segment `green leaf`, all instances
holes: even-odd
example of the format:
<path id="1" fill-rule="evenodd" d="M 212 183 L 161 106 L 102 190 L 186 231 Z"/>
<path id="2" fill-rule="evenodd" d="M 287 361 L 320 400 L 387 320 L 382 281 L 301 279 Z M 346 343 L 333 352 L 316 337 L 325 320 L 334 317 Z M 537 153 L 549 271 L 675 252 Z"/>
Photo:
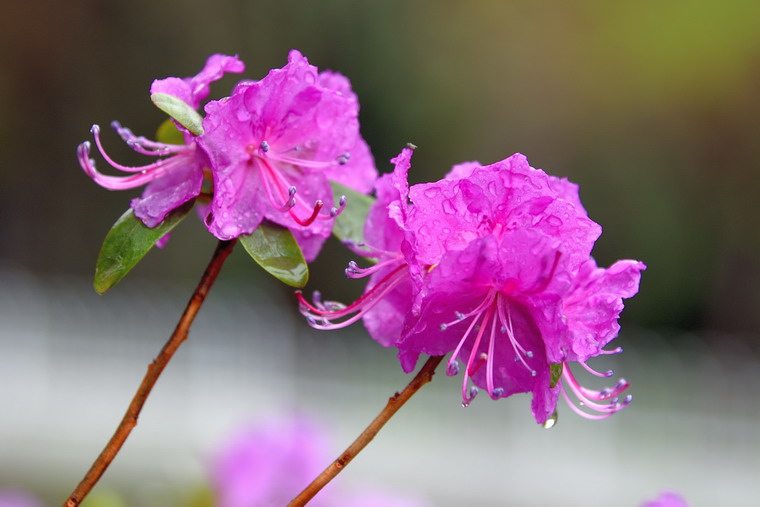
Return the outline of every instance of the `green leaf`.
<path id="1" fill-rule="evenodd" d="M 376 200 L 372 197 L 358 192 L 346 186 L 336 182 L 330 182 L 333 192 L 334 198 L 334 202 L 338 202 L 341 196 L 345 195 L 347 199 L 346 207 L 341 214 L 336 217 L 332 233 L 341 241 L 350 240 L 357 243 L 364 240 L 363 233 L 364 227 L 369 210 Z"/>
<path id="2" fill-rule="evenodd" d="M 183 134 L 179 131 L 174 123 L 171 119 L 166 119 L 158 128 L 156 134 L 157 141 L 163 143 L 181 145 L 185 144 Z"/>
<path id="3" fill-rule="evenodd" d="M 259 226 L 251 235 L 241 235 L 238 239 L 250 256 L 267 272 L 288 285 L 298 288 L 304 287 L 308 280 L 309 274 L 308 267 L 301 250 L 290 230 L 279 225 L 264 221 Z"/>
<path id="4" fill-rule="evenodd" d="M 103 294 L 115 285 L 141 260 L 160 238 L 170 231 L 187 216 L 195 202 L 191 200 L 173 211 L 166 217 L 164 221 L 154 228 L 148 228 L 136 217 L 131 209 L 124 213 L 116 222 L 105 237 L 97 260 L 94 281 L 94 288 L 98 293 Z"/>
<path id="5" fill-rule="evenodd" d="M 160 109 L 186 128 L 195 135 L 199 135 L 203 134 L 202 117 L 197 111 L 184 101 L 174 96 L 163 93 L 153 93 L 151 97 L 152 102 Z"/>
<path id="6" fill-rule="evenodd" d="M 563 372 L 563 363 L 558 363 L 554 364 L 549 365 L 551 376 L 550 387 L 555 387 L 558 383 L 560 379 Z"/>

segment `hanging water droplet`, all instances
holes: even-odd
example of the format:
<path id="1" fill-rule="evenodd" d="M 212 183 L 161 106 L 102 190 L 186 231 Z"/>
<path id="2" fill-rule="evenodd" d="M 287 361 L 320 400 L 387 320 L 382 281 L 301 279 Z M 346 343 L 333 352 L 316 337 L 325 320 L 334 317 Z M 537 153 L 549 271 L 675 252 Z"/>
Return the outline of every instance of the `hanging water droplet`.
<path id="1" fill-rule="evenodd" d="M 551 416 L 543 423 L 543 427 L 546 429 L 550 429 L 554 427 L 556 425 L 558 418 L 558 414 L 556 410 L 555 410 Z"/>

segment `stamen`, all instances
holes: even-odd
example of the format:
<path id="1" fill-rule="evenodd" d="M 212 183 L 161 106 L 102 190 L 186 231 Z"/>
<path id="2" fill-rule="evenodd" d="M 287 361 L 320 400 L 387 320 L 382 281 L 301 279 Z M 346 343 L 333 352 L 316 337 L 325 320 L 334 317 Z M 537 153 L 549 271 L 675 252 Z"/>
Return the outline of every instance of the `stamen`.
<path id="1" fill-rule="evenodd" d="M 339 207 L 332 207 L 329 214 L 329 218 L 334 218 L 337 216 L 342 213 L 346 206 L 347 198 L 345 195 L 342 195 L 339 200 Z"/>
<path id="2" fill-rule="evenodd" d="M 618 354 L 623 352 L 623 348 L 621 347 L 617 347 L 617 348 L 610 350 L 601 350 L 600 353 L 603 354 Z"/>
<path id="3" fill-rule="evenodd" d="M 474 365 L 475 358 L 484 332 L 490 318 L 494 311 L 494 305 L 490 305 L 487 310 L 477 335 L 473 344 L 463 376 L 462 393 L 464 402 L 468 404 L 475 396 L 471 396 L 469 400 L 466 393 L 467 391 L 467 386 L 470 376 L 474 375 L 483 362 L 483 354 L 480 355 L 477 365 Z M 478 321 L 476 317 L 473 322 Z M 464 340 L 464 338 L 460 343 L 460 345 Z"/>
<path id="4" fill-rule="evenodd" d="M 108 176 L 101 173 L 96 169 L 95 162 L 90 156 L 91 144 L 86 140 L 78 146 L 77 151 L 78 160 L 85 173 L 97 183 L 105 188 L 112 190 L 120 190 L 136 188 L 151 182 L 163 176 L 176 165 L 186 163 L 185 157 L 174 157 L 164 160 L 157 164 L 152 164 L 146 169 L 142 170 L 137 174 L 122 177 Z"/>
<path id="5" fill-rule="evenodd" d="M 614 388 L 606 388 L 600 391 L 593 390 L 582 387 L 575 378 L 566 362 L 563 369 L 561 389 L 563 396 L 573 410 L 580 415 L 589 419 L 600 419 L 608 417 L 630 404 L 633 398 L 631 395 L 626 395 L 622 403 L 619 400 L 618 395 L 622 393 L 629 385 L 624 379 L 620 379 Z M 568 395 L 566 387 L 568 387 L 578 399 L 580 406 L 586 407 L 596 414 L 583 411 L 571 401 Z M 598 402 L 610 401 L 608 403 L 598 403 Z"/>
<path id="6" fill-rule="evenodd" d="M 112 121 L 111 126 L 128 146 L 138 153 L 148 156 L 158 156 L 177 153 L 187 149 L 187 145 L 169 144 L 152 141 L 142 136 L 137 136 L 128 128 L 124 127 L 117 121 Z"/>
<path id="7" fill-rule="evenodd" d="M 463 408 L 467 408 L 477 395 L 479 391 L 479 390 L 476 386 L 472 386 L 469 390 L 469 391 L 468 395 L 463 397 L 464 401 L 462 402 L 462 406 Z"/>
<path id="8" fill-rule="evenodd" d="M 614 375 L 614 371 L 610 369 L 605 372 L 599 372 L 590 367 L 583 361 L 578 361 L 579 364 L 590 373 L 593 375 L 600 377 L 610 377 Z"/>
<path id="9" fill-rule="evenodd" d="M 536 376 L 536 371 L 528 365 L 523 356 L 524 355 L 529 358 L 533 357 L 533 351 L 527 351 L 517 340 L 515 336 L 511 316 L 511 309 L 504 297 L 499 297 L 497 303 L 498 315 L 499 319 L 502 323 L 502 327 L 506 332 L 514 351 L 516 355 L 515 360 L 521 362 L 526 369 L 530 372 L 531 376 Z M 506 326 L 503 324 L 506 320 Z"/>
<path id="10" fill-rule="evenodd" d="M 388 293 L 395 288 L 397 284 L 407 276 L 408 272 L 404 269 L 407 264 L 402 264 L 390 272 L 376 285 L 353 303 L 347 306 L 337 302 L 330 301 L 322 302 L 318 297 L 312 305 L 305 299 L 300 291 L 296 291 L 296 296 L 299 302 L 300 313 L 306 317 L 312 327 L 319 329 L 337 329 L 345 327 L 362 318 L 365 313 L 371 309 Z M 340 319 L 348 316 L 346 320 L 339 322 L 334 322 L 335 319 Z"/>
<path id="11" fill-rule="evenodd" d="M 305 220 L 300 219 L 291 208 L 289 211 L 291 216 L 299 225 L 303 226 L 307 226 L 311 224 L 316 220 L 323 205 L 323 201 L 317 200 L 314 205 L 312 213 L 310 217 Z"/>
<path id="12" fill-rule="evenodd" d="M 348 278 L 359 279 L 370 275 L 397 262 L 403 262 L 403 259 L 397 257 L 374 265 L 367 268 L 360 268 L 356 262 L 352 260 L 348 263 L 348 267 L 345 270 L 345 274 Z"/>
<path id="13" fill-rule="evenodd" d="M 124 172 L 141 173 L 159 168 L 165 165 L 168 159 L 163 159 L 148 165 L 142 166 L 124 166 L 114 161 L 105 151 L 102 145 L 100 137 L 100 126 L 96 124 L 91 127 L 91 132 L 95 140 L 96 145 L 100 153 L 107 162 L 113 167 Z M 88 152 L 89 150 L 89 144 L 88 146 Z"/>
<path id="14" fill-rule="evenodd" d="M 460 369 L 460 367 L 459 362 L 455 360 L 456 361 L 450 362 L 448 363 L 446 369 L 446 375 L 449 376 L 455 376 L 459 373 Z"/>

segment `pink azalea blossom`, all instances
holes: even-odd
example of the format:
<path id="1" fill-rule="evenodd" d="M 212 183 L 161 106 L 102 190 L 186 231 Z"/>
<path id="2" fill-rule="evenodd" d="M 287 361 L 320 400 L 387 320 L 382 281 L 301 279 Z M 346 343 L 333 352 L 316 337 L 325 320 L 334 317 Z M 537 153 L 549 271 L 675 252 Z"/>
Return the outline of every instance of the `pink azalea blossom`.
<path id="1" fill-rule="evenodd" d="M 214 457 L 211 471 L 213 489 L 218 507 L 279 507 L 285 505 L 306 487 L 334 458 L 328 446 L 326 434 L 316 423 L 302 414 L 290 417 L 273 419 L 266 422 L 244 427 L 232 434 Z M 425 502 L 395 493 L 362 487 L 359 493 L 350 493 L 340 490 L 333 484 L 329 484 L 309 502 L 309 506 L 352 507 L 425 507 Z"/>
<path id="2" fill-rule="evenodd" d="M 208 165 L 206 154 L 196 148 L 195 137 L 180 126 L 186 143 L 179 145 L 161 143 L 137 136 L 116 121 L 111 125 L 131 149 L 143 155 L 160 158 L 155 162 L 142 166 L 125 166 L 116 162 L 108 156 L 102 145 L 99 126 L 94 124 L 91 130 L 97 147 L 103 157 L 114 169 L 131 174 L 127 176 L 110 176 L 102 174 L 96 169 L 95 162 L 90 156 L 91 146 L 89 140 L 79 145 L 77 152 L 79 162 L 87 175 L 100 185 L 111 190 L 125 190 L 147 185 L 141 197 L 132 200 L 131 206 L 135 214 L 148 227 L 156 227 L 171 211 L 200 194 L 204 176 L 203 168 Z M 151 93 L 165 93 L 180 98 L 195 108 L 208 96 L 210 83 L 221 78 L 225 72 L 241 73 L 245 67 L 237 57 L 216 54 L 210 57 L 199 74 L 193 77 L 182 79 L 173 77 L 154 81 L 151 87 Z"/>
<path id="3" fill-rule="evenodd" d="M 346 77 L 332 72 L 319 72 L 297 50 L 289 53 L 288 65 L 272 71 L 260 81 L 239 83 L 229 98 L 208 103 L 205 108 L 204 134 L 197 140 L 209 157 L 214 183 L 214 195 L 207 222 L 210 232 L 222 240 L 253 232 L 264 218 L 291 229 L 308 260 L 313 259 L 331 232 L 334 216 L 342 210 L 346 202 L 334 203 L 328 179 L 340 182 L 361 192 L 369 192 L 376 177 L 373 158 L 359 131 L 357 100 Z"/>
<path id="4" fill-rule="evenodd" d="M 576 362 L 591 374 L 606 377 L 613 372 L 597 372 L 585 363 L 592 357 L 621 351 L 602 348 L 618 334 L 618 317 L 623 308 L 622 299 L 636 294 L 643 264 L 634 260 L 619 261 L 607 269 L 598 268 L 589 254 L 602 229 L 588 217 L 579 200 L 577 185 L 530 167 L 525 157 L 518 154 L 484 168 L 475 163 L 460 164 L 442 181 L 408 187 L 406 178 L 412 152 L 408 149 L 395 159 L 394 174 L 378 180 L 378 201 L 369 216 L 365 230 L 370 247 L 365 247 L 366 255 L 380 260 L 376 265 L 362 270 L 353 262 L 346 273 L 352 277 L 370 276 L 365 294 L 350 306 L 321 301 L 318 294 L 313 305 L 300 297 L 302 312 L 314 327 L 328 329 L 342 327 L 362 318 L 372 337 L 382 345 L 398 347 L 402 367 L 407 373 L 414 369 L 420 354 L 441 355 L 451 353 L 446 372 L 453 376 L 463 369 L 462 396 L 465 407 L 481 388 L 495 399 L 522 392 L 532 392 L 534 417 L 543 424 L 553 415 L 560 392 L 577 413 L 592 419 L 608 417 L 628 403 L 631 396 L 618 400 L 629 384 L 622 379 L 613 387 L 597 391 L 581 387 L 567 363 Z M 563 382 L 553 386 L 552 376 L 561 373 Z M 574 396 L 586 409 L 573 403 Z"/>
<path id="5" fill-rule="evenodd" d="M 678 493 L 667 491 L 662 493 L 659 497 L 653 500 L 643 503 L 640 507 L 688 507 L 687 503 Z"/>
<path id="6" fill-rule="evenodd" d="M 4 489 L 6 490 L 0 490 L 0 507 L 41 507 L 42 505 L 35 497 L 30 494 L 20 490 Z"/>
<path id="7" fill-rule="evenodd" d="M 219 507 L 284 506 L 318 475 L 329 462 L 329 448 L 323 431 L 306 417 L 297 416 L 292 418 L 276 419 L 242 428 L 234 433 L 215 456 L 212 467 L 212 482 Z M 320 505 L 323 494 L 314 499 L 314 505 Z"/>

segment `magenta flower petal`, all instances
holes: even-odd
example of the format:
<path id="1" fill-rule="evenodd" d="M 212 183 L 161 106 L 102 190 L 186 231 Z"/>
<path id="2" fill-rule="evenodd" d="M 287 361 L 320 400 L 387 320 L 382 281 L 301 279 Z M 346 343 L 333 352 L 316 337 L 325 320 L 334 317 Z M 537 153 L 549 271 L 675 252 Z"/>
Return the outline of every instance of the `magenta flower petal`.
<path id="1" fill-rule="evenodd" d="M 131 206 L 136 216 L 141 219 L 147 227 L 154 227 L 163 221 L 167 214 L 183 204 L 199 195 L 203 181 L 203 173 L 202 166 L 199 160 L 195 160 L 177 164 L 163 176 L 148 184 L 140 198 L 136 198 L 131 201 Z"/>
<path id="2" fill-rule="evenodd" d="M 445 179 L 452 179 L 452 180 L 468 178 L 472 173 L 476 169 L 482 167 L 482 164 L 476 161 L 469 161 L 454 165 L 449 172 L 446 174 Z"/>
<path id="3" fill-rule="evenodd" d="M 171 77 L 154 81 L 151 86 L 151 94 L 158 93 L 164 93 L 177 97 L 197 109 L 202 101 L 208 97 L 210 90 L 210 83 L 221 79 L 225 73 L 242 73 L 245 69 L 244 63 L 235 56 L 216 54 L 209 56 L 203 69 L 195 77 L 183 78 Z"/>
<path id="4" fill-rule="evenodd" d="M 628 260 L 618 261 L 607 269 L 597 268 L 594 259 L 589 259 L 581 268 L 563 304 L 563 308 L 571 333 L 563 343 L 562 347 L 569 351 L 568 360 L 583 361 L 600 354 L 603 347 L 618 335 L 619 329 L 618 318 L 623 309 L 622 299 L 634 296 L 638 291 L 641 271 L 647 268 L 642 262 Z"/>

